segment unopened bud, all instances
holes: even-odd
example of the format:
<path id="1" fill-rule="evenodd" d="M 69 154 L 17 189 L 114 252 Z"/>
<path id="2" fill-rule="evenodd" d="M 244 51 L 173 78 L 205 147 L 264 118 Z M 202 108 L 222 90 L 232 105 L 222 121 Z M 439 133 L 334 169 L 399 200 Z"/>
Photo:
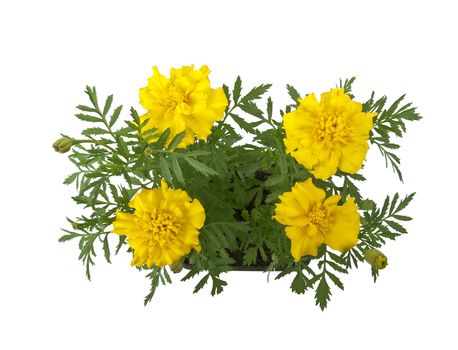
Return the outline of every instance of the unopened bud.
<path id="1" fill-rule="evenodd" d="M 175 263 L 171 265 L 170 266 L 171 271 L 174 273 L 180 273 L 182 271 L 183 267 L 183 260 L 179 260 L 181 261 Z"/>
<path id="2" fill-rule="evenodd" d="M 150 147 L 146 147 L 144 151 L 144 154 L 147 156 L 151 156 L 153 153 L 153 151 Z"/>
<path id="3" fill-rule="evenodd" d="M 55 151 L 60 153 L 64 153 L 68 152 L 71 148 L 73 144 L 73 142 L 70 138 L 64 137 L 62 137 L 53 143 L 53 147 Z"/>
<path id="4" fill-rule="evenodd" d="M 380 251 L 376 249 L 369 249 L 364 252 L 364 257 L 367 262 L 372 266 L 378 269 L 384 269 L 387 265 L 387 257 Z"/>

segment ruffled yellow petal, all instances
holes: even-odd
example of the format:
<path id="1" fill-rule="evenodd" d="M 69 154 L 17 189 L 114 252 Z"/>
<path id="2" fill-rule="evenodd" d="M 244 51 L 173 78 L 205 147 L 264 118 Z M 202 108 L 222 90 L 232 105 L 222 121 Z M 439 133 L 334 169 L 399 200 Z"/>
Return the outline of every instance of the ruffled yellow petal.
<path id="1" fill-rule="evenodd" d="M 199 229 L 203 227 L 205 219 L 205 210 L 197 199 L 191 199 L 187 193 L 180 189 L 171 189 L 163 179 L 160 188 L 144 189 L 135 195 L 129 205 L 135 209 L 134 213 L 117 212 L 115 221 L 113 223 L 113 233 L 127 236 L 127 241 L 133 251 L 133 258 L 131 264 L 140 267 L 146 264 L 149 269 L 152 265 L 162 266 L 173 264 L 189 253 L 193 249 L 200 251 L 199 237 Z"/>
<path id="2" fill-rule="evenodd" d="M 333 249 L 343 252 L 354 246 L 358 239 L 360 223 L 360 218 L 354 200 L 351 196 L 343 206 L 337 205 L 341 199 L 341 195 L 334 195 L 325 199 L 325 191 L 315 186 L 310 178 L 307 181 L 296 183 L 291 192 L 286 192 L 279 196 L 281 202 L 276 205 L 274 219 L 287 226 L 284 232 L 291 241 L 291 254 L 297 262 L 302 256 L 309 255 L 316 256 L 318 247 L 324 243 Z"/>
<path id="3" fill-rule="evenodd" d="M 291 154 L 297 161 L 297 162 L 301 164 L 308 169 L 311 169 L 316 167 L 318 163 L 318 157 L 313 153 L 311 149 L 304 148 L 306 149 L 300 149 L 291 153 Z"/>
<path id="4" fill-rule="evenodd" d="M 200 245 L 199 238 L 199 231 L 193 225 L 189 223 L 185 223 L 183 226 L 184 238 L 183 240 L 186 245 L 194 248 Z"/>
<path id="5" fill-rule="evenodd" d="M 321 153 L 322 157 L 314 166 L 312 172 L 315 177 L 319 179 L 326 180 L 334 174 L 336 173 L 339 162 L 340 151 L 338 152 L 329 150 L 326 152 Z"/>
<path id="6" fill-rule="evenodd" d="M 319 114 L 321 109 L 320 104 L 317 99 L 314 93 L 310 93 L 312 94 L 308 94 L 305 98 L 300 100 L 299 111 L 304 112 L 315 115 L 315 114 Z"/>
<path id="7" fill-rule="evenodd" d="M 324 203 L 323 204 L 328 207 L 331 211 L 337 206 L 339 201 L 340 201 L 341 197 L 340 195 L 334 195 L 329 197 L 324 201 Z"/>
<path id="8" fill-rule="evenodd" d="M 341 156 L 339 164 L 339 167 L 342 171 L 350 174 L 355 173 L 361 169 L 367 153 L 368 148 L 368 144 L 365 142 L 361 144 L 352 144 L 344 145 L 341 150 Z"/>
<path id="9" fill-rule="evenodd" d="M 297 200 L 295 195 L 291 192 L 287 192 L 279 196 L 281 202 L 276 205 L 274 219 L 281 223 L 285 225 L 298 226 L 303 226 L 308 224 L 309 220 L 306 215 L 306 211 Z"/>
<path id="10" fill-rule="evenodd" d="M 213 89 L 208 92 L 208 98 L 207 105 L 208 103 L 208 108 L 212 110 L 216 113 L 216 118 L 220 118 L 219 119 L 215 119 L 215 121 L 221 120 L 228 104 L 228 101 L 223 89 L 222 88 L 218 88 L 213 90 Z"/>
<path id="11" fill-rule="evenodd" d="M 299 101 L 299 105 L 296 110 L 284 115 L 283 120 L 283 125 L 286 134 L 285 143 L 286 151 L 308 170 L 317 178 L 325 180 L 335 174 L 338 169 L 350 173 L 355 173 L 361 168 L 367 152 L 368 146 L 367 142 L 370 131 L 373 127 L 372 119 L 375 114 L 362 112 L 362 105 L 354 101 L 340 87 L 321 94 L 320 103 L 313 94 L 308 95 L 303 99 Z"/>
<path id="12" fill-rule="evenodd" d="M 125 235 L 128 230 L 135 226 L 133 222 L 133 215 L 128 213 L 121 212 L 117 212 L 115 221 L 113 223 L 113 229 L 112 233 L 114 233 L 120 235 Z"/>
<path id="13" fill-rule="evenodd" d="M 318 231 L 314 225 L 310 225 L 305 227 L 286 227 L 285 230 L 286 235 L 291 239 L 291 254 L 296 262 L 300 261 L 302 257 L 307 255 L 312 256 L 316 256 L 319 246 L 324 243 L 324 239 L 322 234 L 318 232 Z"/>
<path id="14" fill-rule="evenodd" d="M 189 223 L 194 227 L 197 229 L 199 229 L 203 227 L 206 217 L 204 209 L 202 205 L 199 200 L 195 199 L 190 203 L 186 203 L 186 210 L 187 214 L 186 218 Z"/>
<path id="15" fill-rule="evenodd" d="M 360 217 L 357 211 L 357 207 L 354 200 L 351 196 L 343 206 L 335 206 L 331 211 L 327 230 L 324 234 L 326 244 L 332 248 L 341 252 L 345 252 L 356 245 L 358 239 L 360 227 Z"/>
<path id="16" fill-rule="evenodd" d="M 311 177 L 305 181 L 296 183 L 293 187 L 292 190 L 293 195 L 300 204 L 303 209 L 309 210 L 313 205 L 317 203 L 321 203 L 325 198 L 326 194 L 324 190 L 315 186 L 313 183 Z"/>
<path id="17" fill-rule="evenodd" d="M 178 134 L 185 131 L 185 137 L 177 147 L 182 148 L 194 143 L 194 136 L 205 141 L 209 135 L 214 122 L 222 119 L 228 103 L 227 99 L 222 88 L 212 89 L 208 77 L 210 72 L 207 66 L 203 66 L 197 71 L 193 65 L 177 69 L 173 67 L 170 71 L 170 79 L 160 74 L 156 67 L 153 67 L 154 74 L 148 81 L 148 85 L 140 90 L 140 102 L 147 111 L 146 115 L 149 119 L 146 130 L 155 127 L 160 132 L 170 129 L 170 135 L 165 146 Z"/>

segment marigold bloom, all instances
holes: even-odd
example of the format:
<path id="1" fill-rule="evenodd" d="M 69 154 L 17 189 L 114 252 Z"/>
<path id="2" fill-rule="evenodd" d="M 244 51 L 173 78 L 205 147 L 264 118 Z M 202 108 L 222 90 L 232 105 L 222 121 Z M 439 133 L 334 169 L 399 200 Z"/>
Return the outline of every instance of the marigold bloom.
<path id="1" fill-rule="evenodd" d="M 196 199 L 192 200 L 185 191 L 178 189 L 170 189 L 163 180 L 160 188 L 150 189 L 144 189 L 135 195 L 129 206 L 135 209 L 134 213 L 117 212 L 113 227 L 113 233 L 127 236 L 127 241 L 135 253 L 131 264 L 141 268 L 145 263 L 149 269 L 154 264 L 160 267 L 173 264 L 189 253 L 193 249 L 200 251 L 199 238 L 199 229 L 203 227 L 206 216 L 201 203 Z"/>
<path id="2" fill-rule="evenodd" d="M 377 113 L 362 113 L 362 105 L 354 101 L 340 88 L 335 88 L 328 92 L 321 94 L 321 99 L 319 103 L 314 94 L 310 94 L 301 100 L 297 109 L 284 115 L 283 124 L 286 135 L 284 141 L 287 152 L 293 156 L 298 162 L 313 173 L 316 178 L 325 180 L 337 172 L 337 168 L 347 173 L 355 173 L 362 168 L 362 164 L 367 155 L 369 133 L 373 126 L 373 118 Z"/>
<path id="3" fill-rule="evenodd" d="M 140 120 L 150 119 L 144 130 L 157 128 L 160 133 L 170 128 L 171 132 L 167 144 L 176 135 L 185 131 L 185 137 L 177 147 L 182 148 L 193 143 L 195 135 L 199 139 L 205 140 L 209 135 L 214 122 L 222 119 L 228 103 L 226 96 L 222 88 L 212 89 L 208 77 L 210 70 L 204 65 L 199 70 L 195 70 L 193 65 L 178 69 L 172 68 L 170 72 L 170 79 L 159 73 L 158 67 L 153 67 L 154 74 L 148 81 L 148 85 L 140 90 L 140 103 L 148 112 Z"/>
<path id="4" fill-rule="evenodd" d="M 291 192 L 286 192 L 279 196 L 281 202 L 276 205 L 274 219 L 286 226 L 285 233 L 291 240 L 291 254 L 297 262 L 305 255 L 316 256 L 318 247 L 323 243 L 336 250 L 344 252 L 353 247 L 357 243 L 360 225 L 360 217 L 357 211 L 357 207 L 352 197 L 348 198 L 345 204 L 341 206 L 336 205 L 341 199 L 340 195 L 334 195 L 326 199 L 325 191 L 315 186 L 310 178 L 303 182 L 296 183 L 293 187 Z"/>

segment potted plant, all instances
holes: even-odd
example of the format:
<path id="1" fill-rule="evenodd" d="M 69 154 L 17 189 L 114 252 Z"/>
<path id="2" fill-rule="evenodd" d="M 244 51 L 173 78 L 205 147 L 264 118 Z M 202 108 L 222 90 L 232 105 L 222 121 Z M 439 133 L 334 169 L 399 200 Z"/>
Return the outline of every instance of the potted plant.
<path id="1" fill-rule="evenodd" d="M 69 152 L 69 159 L 77 168 L 63 183 L 76 185 L 77 193 L 72 199 L 88 210 L 83 216 L 67 220 L 72 226 L 59 241 L 79 240 L 79 258 L 84 264 L 88 279 L 96 251 L 101 250 L 108 262 L 121 251 L 132 256 L 132 265 L 146 273 L 151 282 L 151 290 L 145 299 L 145 304 L 151 300 L 158 286 L 172 281 L 170 271 L 177 273 L 186 268 L 183 280 L 198 278 L 194 291 L 198 292 L 209 282 L 212 295 L 221 293 L 225 284 L 221 274 L 233 270 L 278 271 L 277 279 L 292 274 L 292 292 L 303 293 L 308 289 L 314 289 L 317 304 L 324 310 L 329 300 L 331 284 L 343 289 L 339 276 L 365 261 L 371 264 L 374 282 L 387 263 L 387 257 L 379 250 L 385 243 L 407 232 L 402 223 L 411 219 L 403 212 L 415 195 L 390 195 L 380 206 L 359 191 L 358 182 L 367 180 L 360 173 L 370 146 L 379 150 L 401 181 L 400 160 L 395 151 L 400 147 L 391 139 L 402 137 L 406 131 L 406 122 L 421 119 L 415 108 L 401 97 L 389 105 L 385 96 L 376 99 L 374 92 L 363 104 L 352 95 L 351 88 L 355 78 L 340 81 L 337 87 L 320 94 L 301 94 L 291 85 L 286 86 L 292 102 L 278 111 L 271 97 L 264 98 L 271 85 L 265 83 L 246 90 L 239 76 L 232 87 L 211 88 L 208 67 L 186 66 L 170 70 L 170 76 L 162 75 L 155 66 L 146 86 L 140 89 L 140 103 L 145 110 L 140 113 L 132 107 L 128 118 L 121 118 L 122 106 L 113 108 L 113 95 L 100 102 L 95 87 L 86 87 L 89 103 L 77 106 L 77 118 L 89 124 L 80 137 L 64 136 L 54 143 L 55 150 L 61 153 Z"/>

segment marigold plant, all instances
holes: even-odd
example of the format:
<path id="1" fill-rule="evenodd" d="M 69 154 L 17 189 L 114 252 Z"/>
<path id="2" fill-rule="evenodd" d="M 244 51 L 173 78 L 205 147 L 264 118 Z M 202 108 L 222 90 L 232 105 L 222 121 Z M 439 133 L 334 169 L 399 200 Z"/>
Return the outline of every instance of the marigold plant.
<path id="1" fill-rule="evenodd" d="M 316 303 L 324 310 L 331 296 L 331 284 L 343 289 L 340 276 L 366 262 L 375 282 L 388 263 L 387 256 L 380 250 L 386 242 L 408 232 L 403 223 L 412 219 L 403 212 L 414 197 L 413 193 L 402 198 L 397 192 L 379 205 L 358 189 L 357 183 L 365 180 L 363 168 L 368 151 L 377 148 L 402 182 L 397 140 L 406 133 L 406 122 L 421 119 L 415 108 L 402 97 L 389 104 L 386 96 L 376 98 L 374 92 L 363 104 L 351 94 L 354 79 L 340 80 L 338 86 L 322 93 L 319 101 L 313 93 L 301 95 L 294 86 L 286 85 L 292 102 L 277 110 L 271 97 L 265 98 L 271 84 L 261 84 L 245 91 L 238 76 L 233 86 L 211 87 L 207 65 L 195 70 L 193 65 L 170 69 L 170 77 L 163 76 L 155 66 L 146 86 L 140 89 L 139 102 L 145 110 L 139 114 L 132 106 L 129 116 L 121 120 L 122 106 L 113 108 L 113 95 L 108 96 L 102 105 L 94 87 L 85 88 L 90 104 L 77 106 L 77 118 L 89 124 L 79 137 L 63 135 L 52 145 L 58 153 L 67 153 L 76 170 L 65 179 L 64 184 L 75 184 L 77 192 L 73 199 L 86 209 L 85 214 L 68 220 L 71 226 L 59 240 L 63 242 L 78 239 L 79 258 L 83 263 L 89 280 L 98 248 L 109 263 L 120 251 L 131 256 L 131 265 L 146 273 L 152 288 L 145 298 L 145 304 L 151 300 L 159 285 L 173 282 L 170 271 L 180 275 L 182 281 L 198 278 L 194 291 L 198 292 L 209 282 L 212 295 L 221 293 L 226 284 L 221 274 L 234 270 L 253 270 L 277 273 L 276 280 L 292 274 L 291 290 L 299 294 L 314 288 Z"/>

